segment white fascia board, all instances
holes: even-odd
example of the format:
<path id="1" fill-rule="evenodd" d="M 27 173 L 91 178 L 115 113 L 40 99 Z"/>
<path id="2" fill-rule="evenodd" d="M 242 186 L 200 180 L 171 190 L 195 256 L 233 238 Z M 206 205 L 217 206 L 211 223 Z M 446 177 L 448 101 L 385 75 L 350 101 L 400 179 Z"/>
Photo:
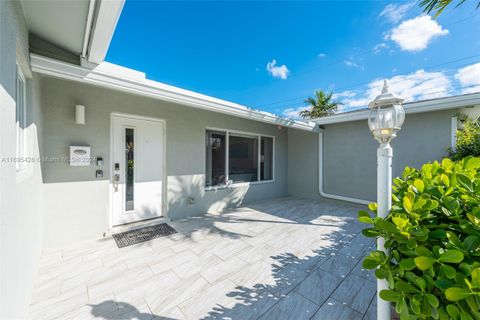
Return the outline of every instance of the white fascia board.
<path id="1" fill-rule="evenodd" d="M 87 61 L 98 64 L 104 60 L 119 18 L 126 0 L 99 0 L 98 8 L 93 27 L 91 31 Z"/>
<path id="2" fill-rule="evenodd" d="M 171 86 L 147 79 L 137 78 L 132 78 L 129 73 L 123 76 L 118 72 L 113 73 L 105 72 L 104 68 L 99 67 L 92 69 L 67 63 L 33 54 L 31 54 L 31 65 L 34 72 L 60 78 L 72 80 L 143 96 L 154 98 L 159 100 L 172 102 L 192 107 L 258 121 L 308 131 L 315 131 L 317 127 L 316 122 L 306 122 L 280 117 L 270 113 L 257 110 L 253 110 L 241 105 Z"/>
<path id="3" fill-rule="evenodd" d="M 405 112 L 409 114 L 443 110 L 460 108 L 480 104 L 480 93 L 474 93 L 472 94 L 467 94 L 448 97 L 412 102 L 404 104 Z M 367 119 L 370 112 L 370 110 L 365 110 L 350 112 L 311 120 L 320 125 L 332 124 L 352 121 L 363 120 Z"/>

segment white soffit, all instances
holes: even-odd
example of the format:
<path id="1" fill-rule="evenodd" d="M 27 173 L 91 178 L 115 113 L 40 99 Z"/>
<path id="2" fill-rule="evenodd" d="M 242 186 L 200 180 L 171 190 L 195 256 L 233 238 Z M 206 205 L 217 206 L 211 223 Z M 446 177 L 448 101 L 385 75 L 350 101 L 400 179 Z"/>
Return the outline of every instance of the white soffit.
<path id="1" fill-rule="evenodd" d="M 443 110 L 461 108 L 480 104 L 480 91 L 479 93 L 475 93 L 439 98 L 406 103 L 403 105 L 407 114 L 411 114 L 418 113 Z M 310 120 L 320 125 L 332 124 L 352 121 L 363 120 L 367 119 L 370 112 L 370 109 L 350 112 Z"/>
<path id="2" fill-rule="evenodd" d="M 257 110 L 253 110 L 241 105 L 168 85 L 154 81 L 146 79 L 143 73 L 105 62 L 92 69 L 67 63 L 33 54 L 31 54 L 31 62 L 32 70 L 38 73 L 108 88 L 157 99 L 176 103 L 205 110 L 216 112 L 267 123 L 309 131 L 313 131 L 317 128 L 315 122 L 306 122 L 280 117 L 270 113 Z"/>
<path id="3" fill-rule="evenodd" d="M 23 8 L 25 18 L 29 32 L 45 40 L 70 52 L 80 54 L 82 50 L 86 26 L 86 19 L 89 8 L 89 0 L 62 1 L 46 0 L 39 0 L 35 1 L 29 0 L 22 0 L 21 4 Z"/>

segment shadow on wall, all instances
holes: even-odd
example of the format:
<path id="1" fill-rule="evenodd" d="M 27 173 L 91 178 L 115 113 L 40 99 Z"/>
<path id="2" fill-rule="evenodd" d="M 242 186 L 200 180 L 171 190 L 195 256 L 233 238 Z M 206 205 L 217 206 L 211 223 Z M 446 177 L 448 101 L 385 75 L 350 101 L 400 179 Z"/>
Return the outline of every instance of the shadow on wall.
<path id="1" fill-rule="evenodd" d="M 167 183 L 168 188 L 167 193 L 167 210 L 170 219 L 175 220 L 182 218 L 200 215 L 206 213 L 216 213 L 221 212 L 227 208 L 238 207 L 242 205 L 245 198 L 248 194 L 250 189 L 249 185 L 226 188 L 215 190 L 205 190 L 205 175 L 184 175 L 182 176 L 168 176 Z"/>

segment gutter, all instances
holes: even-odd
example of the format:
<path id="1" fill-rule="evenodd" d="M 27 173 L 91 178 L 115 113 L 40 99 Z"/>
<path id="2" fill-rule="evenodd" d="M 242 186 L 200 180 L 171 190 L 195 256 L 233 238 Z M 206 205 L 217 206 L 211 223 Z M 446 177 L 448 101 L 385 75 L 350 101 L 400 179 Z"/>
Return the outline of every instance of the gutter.
<path id="1" fill-rule="evenodd" d="M 356 203 L 364 205 L 367 205 L 372 202 L 367 200 L 359 199 L 326 193 L 324 190 L 323 177 L 323 131 L 325 130 L 320 128 L 319 135 L 318 145 L 319 149 L 318 151 L 319 153 L 319 192 L 320 196 L 327 198 L 344 201 Z"/>

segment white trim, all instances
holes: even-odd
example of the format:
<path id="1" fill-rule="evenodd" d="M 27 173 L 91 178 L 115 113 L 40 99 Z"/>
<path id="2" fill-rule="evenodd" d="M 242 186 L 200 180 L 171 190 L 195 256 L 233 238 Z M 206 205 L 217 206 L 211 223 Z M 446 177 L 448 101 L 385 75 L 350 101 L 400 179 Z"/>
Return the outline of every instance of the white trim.
<path id="1" fill-rule="evenodd" d="M 315 131 L 316 127 L 316 122 L 307 122 L 280 117 L 264 111 L 253 110 L 241 105 L 182 89 L 146 79 L 133 79 L 133 78 L 100 70 L 102 68 L 92 69 L 74 65 L 37 55 L 31 53 L 31 63 L 33 71 L 39 73 L 103 87 L 161 100 L 180 104 L 191 107 L 267 123 L 309 131 Z"/>
<path id="2" fill-rule="evenodd" d="M 451 118 L 451 147 L 452 151 L 454 151 L 456 147 L 456 142 L 458 126 L 458 120 L 457 116 L 455 116 Z"/>
<path id="3" fill-rule="evenodd" d="M 204 186 L 205 191 L 208 191 L 246 186 L 258 184 L 273 183 L 275 182 L 275 138 L 277 138 L 273 135 L 254 133 L 236 130 L 232 130 L 221 128 L 210 127 L 205 127 L 205 136 L 208 131 L 213 131 L 225 133 L 226 140 L 225 161 L 225 170 L 226 184 L 214 186 Z M 250 138 L 257 138 L 257 181 L 232 183 L 229 179 L 229 140 L 230 134 L 244 135 Z M 272 139 L 272 179 L 268 180 L 260 180 L 261 174 L 260 175 L 261 151 L 261 137 L 267 137 Z M 207 150 L 205 147 L 205 153 L 204 157 L 206 160 L 206 154 Z M 206 171 L 205 174 L 206 177 Z"/>
<path id="4" fill-rule="evenodd" d="M 15 155 L 16 161 L 15 163 L 16 173 L 19 174 L 23 173 L 27 168 L 27 140 L 26 136 L 27 130 L 27 84 L 25 76 L 18 61 L 16 61 L 15 84 L 15 120 L 16 132 Z M 20 79 L 22 86 L 22 92 L 20 93 L 22 96 L 22 104 L 19 108 L 18 103 L 18 83 Z M 20 109 L 21 115 L 20 114 L 21 120 L 17 121 L 19 109 Z"/>
<path id="5" fill-rule="evenodd" d="M 102 0 L 99 4 L 96 17 L 90 38 L 90 41 L 88 49 L 88 61 L 99 64 L 99 63 L 103 62 L 112 38 L 116 26 L 126 0 Z"/>
<path id="6" fill-rule="evenodd" d="M 471 94 L 467 94 L 461 95 L 421 101 L 405 103 L 403 105 L 407 114 L 421 113 L 424 112 L 445 110 L 480 104 L 480 93 L 475 93 Z M 361 120 L 367 119 L 370 112 L 370 110 L 366 110 L 349 112 L 311 120 L 320 125 L 333 124 L 337 123 Z"/>
<path id="7" fill-rule="evenodd" d="M 324 193 L 323 176 L 323 134 L 322 129 L 319 133 L 318 148 L 320 149 L 318 150 L 319 156 L 319 179 L 318 183 L 319 187 L 319 192 L 320 196 L 337 200 L 339 200 L 367 205 L 373 201 L 371 201 L 366 200 L 353 198 L 344 196 L 329 194 L 325 192 Z"/>
<path id="8" fill-rule="evenodd" d="M 94 12 L 95 6 L 95 0 L 89 0 L 89 5 L 86 23 L 85 30 L 83 45 L 82 50 L 82 57 L 85 58 L 87 53 L 90 37 L 91 31 Z"/>
<path id="9" fill-rule="evenodd" d="M 114 155 L 114 145 L 113 141 L 115 137 L 114 136 L 114 118 L 117 117 L 129 118 L 129 119 L 150 121 L 159 122 L 163 124 L 164 131 L 163 138 L 163 179 L 162 184 L 163 188 L 162 203 L 162 216 L 157 218 L 164 218 L 169 220 L 167 209 L 167 201 L 168 199 L 167 194 L 167 190 L 166 153 L 167 149 L 166 140 L 167 142 L 166 133 L 166 120 L 158 118 L 125 113 L 113 112 L 110 115 L 110 138 L 109 142 L 110 144 L 109 171 L 110 173 L 108 178 L 109 180 L 109 227 L 111 230 L 114 226 L 113 222 L 114 218 L 113 205 L 113 187 L 112 185 L 114 161 L 113 163 Z"/>

